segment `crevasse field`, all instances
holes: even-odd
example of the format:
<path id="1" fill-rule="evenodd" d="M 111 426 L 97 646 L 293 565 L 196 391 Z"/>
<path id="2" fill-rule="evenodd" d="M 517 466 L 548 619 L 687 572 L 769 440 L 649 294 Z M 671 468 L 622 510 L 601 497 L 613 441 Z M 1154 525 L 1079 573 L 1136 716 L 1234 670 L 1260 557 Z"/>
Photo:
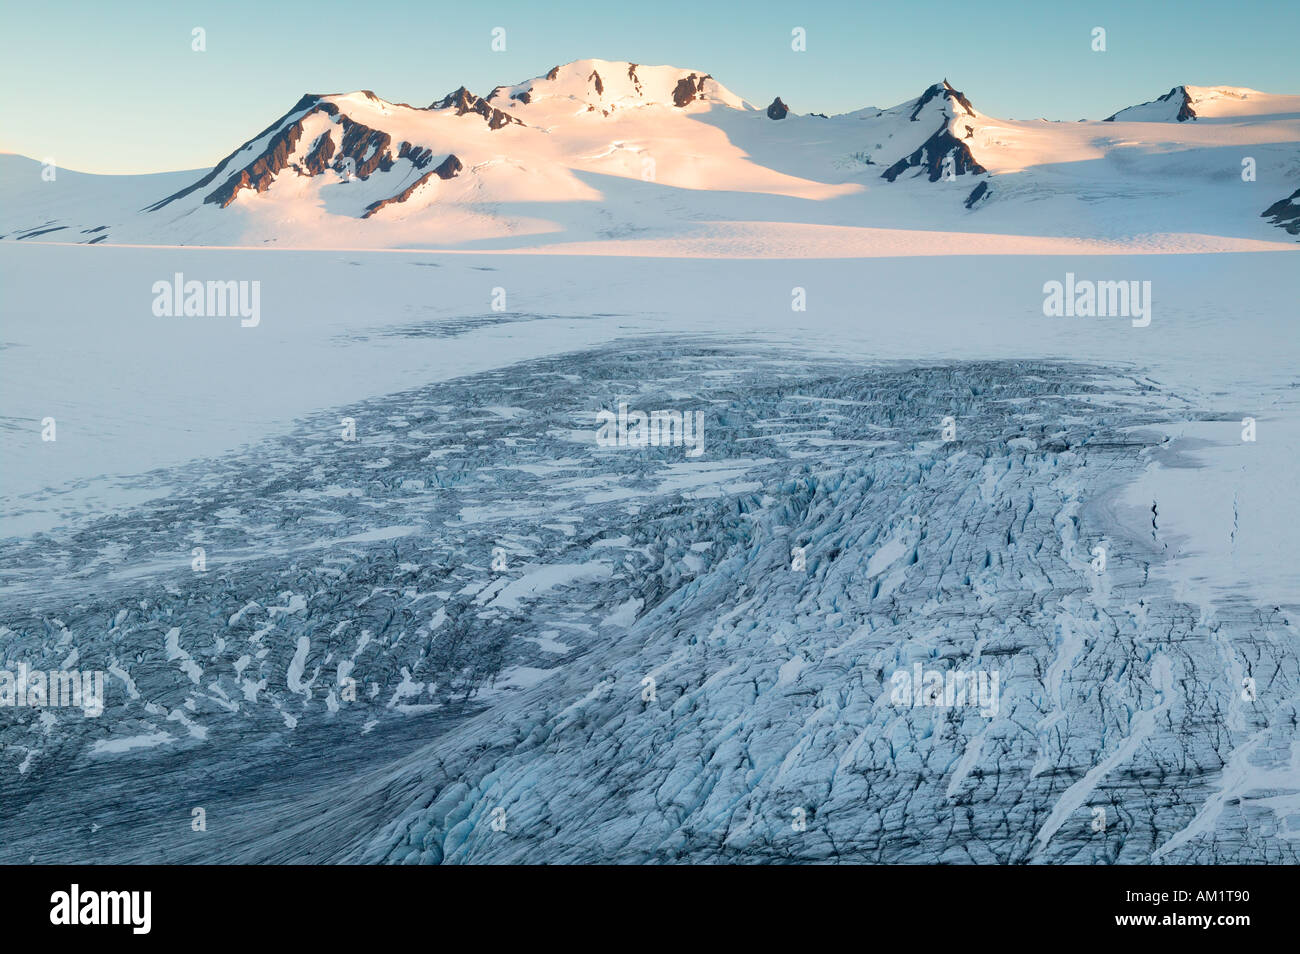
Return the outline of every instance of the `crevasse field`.
<path id="1" fill-rule="evenodd" d="M 91 248 L 9 246 L 0 251 L 8 314 L 3 352 L 4 528 L 1 652 L 51 669 L 75 665 L 108 673 L 103 717 L 50 709 L 3 723 L 0 819 L 6 860 L 391 861 L 794 859 L 1092 862 L 1295 860 L 1300 831 L 1295 461 L 1298 272 L 1289 253 L 1068 259 L 1072 271 L 1149 277 L 1153 321 L 1045 318 L 1040 287 L 1067 269 L 1058 256 L 764 262 L 184 249 Z M 171 270 L 261 277 L 262 323 L 153 317 L 149 284 Z M 703 409 L 705 449 L 599 447 L 595 413 L 618 405 Z M 892 672 L 928 669 L 998 673 L 997 709 L 892 705 Z M 223 820 L 199 840 L 184 823 L 194 805 Z M 44 416 L 58 420 L 57 442 L 33 440 Z M 494 286 L 513 290 L 507 312 L 487 307 Z M 791 314 L 790 287 L 806 288 L 807 312 Z M 1245 416 L 1257 418 L 1257 441 L 1240 439 Z M 343 417 L 356 421 L 356 441 L 341 440 Z"/>
<path id="2" fill-rule="evenodd" d="M 10 154 L 0 166 L 0 862 L 487 862 L 1300 863 L 1299 256 L 1300 98 L 1237 87 L 1183 87 L 1094 123 L 994 119 L 945 81 L 902 104 L 828 117 L 747 103 L 707 74 L 588 59 L 479 97 L 462 88 L 422 108 L 369 94 L 309 95 L 209 170 L 123 177 L 86 175 Z M 14 672 L 101 672 L 103 711 L 12 700 Z M 1141 319 L 1052 313 L 1049 288 L 1101 281 L 1142 289 Z M 183 316 L 173 305 L 189 280 L 257 288 L 256 315 Z M 670 411 L 700 422 L 691 439 L 627 446 L 609 423 Z"/>

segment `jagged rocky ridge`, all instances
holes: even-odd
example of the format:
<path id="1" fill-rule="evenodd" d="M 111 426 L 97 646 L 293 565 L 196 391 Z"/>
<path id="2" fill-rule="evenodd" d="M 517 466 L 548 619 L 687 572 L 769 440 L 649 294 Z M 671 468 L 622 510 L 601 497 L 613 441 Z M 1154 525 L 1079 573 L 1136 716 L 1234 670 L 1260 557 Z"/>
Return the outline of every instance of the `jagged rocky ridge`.
<path id="1" fill-rule="evenodd" d="M 376 171 L 387 171 L 393 167 L 394 157 L 390 149 L 392 138 L 389 134 L 354 121 L 335 104 L 313 95 L 306 95 L 286 116 L 232 153 L 199 182 L 148 207 L 147 211 L 158 211 L 170 204 L 210 185 L 225 175 L 223 183 L 202 200 L 226 209 L 243 189 L 265 192 L 280 173 L 290 167 L 290 156 L 295 152 L 304 133 L 304 125 L 311 116 L 324 115 L 337 121 L 338 128 L 321 133 L 302 165 L 293 167 L 298 174 L 315 176 L 329 169 L 366 179 Z M 398 148 L 397 159 L 407 159 L 419 170 L 431 160 L 431 150 L 403 141 Z M 240 169 L 231 171 L 230 167 L 240 153 L 271 133 L 269 140 L 259 155 Z M 450 155 L 439 168 L 454 175 L 461 167 L 458 159 Z M 382 204 L 404 200 L 395 196 Z M 339 135 L 339 146 L 334 145 L 334 134 Z M 370 91 L 364 91 L 367 96 L 378 99 Z M 407 197 L 414 190 L 404 190 Z M 438 172 L 443 179 L 451 177 Z"/>
<path id="2" fill-rule="evenodd" d="M 17 240 L 182 244 L 317 243 L 333 229 L 359 246 L 401 245 L 427 238 L 430 248 L 484 239 L 529 243 L 528 236 L 561 231 L 574 241 L 646 232 L 654 184 L 690 189 L 713 221 L 744 214 L 727 198 L 733 181 L 760 196 L 832 194 L 829 219 L 858 223 L 881 207 L 891 227 L 915 226 L 882 191 L 878 200 L 858 180 L 868 175 L 923 185 L 963 175 L 1010 175 L 1001 188 L 975 183 L 939 204 L 918 200 L 914 210 L 930 225 L 966 230 L 960 208 L 979 214 L 997 198 L 996 218 L 1006 222 L 1022 207 L 1026 220 L 1046 212 L 1035 196 L 1064 199 L 1087 192 L 1094 168 L 1082 157 L 1100 141 L 1105 152 L 1134 150 L 1133 158 L 1104 169 L 1114 198 L 1135 187 L 1154 200 L 1148 186 L 1181 154 L 1205 153 L 1190 167 L 1198 189 L 1218 187 L 1201 137 L 1179 137 L 1174 151 L 1152 146 L 1164 132 L 1131 130 L 1121 142 L 1099 130 L 1037 126 L 1021 137 L 1023 122 L 988 118 L 946 80 L 928 87 L 918 97 L 888 109 L 866 108 L 832 117 L 793 113 L 780 97 L 755 109 L 702 71 L 592 60 L 570 63 L 514 86 L 498 86 L 483 98 L 463 86 L 423 108 L 384 101 L 370 92 L 305 97 L 288 113 L 200 178 L 143 207 L 109 202 L 82 217 L 52 189 L 19 204 L 15 222 L 4 230 Z M 1160 99 L 1119 111 L 1108 119 L 1141 124 L 1198 119 L 1212 128 L 1225 120 L 1258 141 L 1270 116 L 1286 121 L 1300 114 L 1293 97 L 1279 97 L 1241 87 L 1177 87 Z M 587 202 L 604 191 L 617 225 L 592 218 Z M 1251 146 L 1271 166 L 1286 144 L 1267 140 Z M 452 172 L 459 163 L 458 182 L 427 174 L 432 165 Z M 1259 204 L 1239 208 L 1259 232 Z M 616 179 L 650 182 L 647 189 L 628 189 Z M 341 180 L 361 182 L 359 188 L 335 188 Z M 240 201 L 240 214 L 217 214 Z M 1213 220 L 1200 230 L 1219 236 Z"/>
<path id="3" fill-rule="evenodd" d="M 1168 118 L 1181 123 L 1189 120 L 1196 121 L 1197 117 L 1190 94 L 1186 87 L 1181 85 L 1173 88 L 1166 94 L 1151 101 L 1121 110 L 1103 120 L 1107 122 L 1122 121 L 1132 118 L 1149 118 L 1153 114 L 1167 114 Z M 1162 104 L 1168 108 L 1159 109 Z"/>
<path id="4" fill-rule="evenodd" d="M 420 170 L 430 160 L 431 149 L 402 140 L 395 158 L 391 150 L 392 135 L 352 119 L 337 103 L 308 93 L 290 111 L 223 160 L 200 181 L 149 206 L 146 211 L 158 211 L 195 192 L 219 183 L 202 201 L 226 209 L 243 190 L 264 193 L 279 174 L 290 168 L 299 175 L 317 176 L 328 170 L 351 173 L 364 180 L 377 171 L 389 171 L 397 159 L 409 159 Z M 968 99 L 945 81 L 930 87 L 907 107 L 912 122 L 926 121 L 937 111 L 940 127 L 920 146 L 888 167 L 882 176 L 891 182 L 909 168 L 917 168 L 934 182 L 944 174 L 943 159 L 952 155 L 954 175 L 979 174 L 987 171 L 973 156 L 968 145 L 957 137 L 959 117 L 976 115 Z M 531 103 L 535 82 L 524 89 L 497 87 L 484 99 L 462 86 L 425 108 L 430 111 L 449 111 L 455 116 L 480 115 L 491 131 L 527 123 L 490 103 L 504 94 L 511 101 Z M 692 72 L 678 78 L 670 96 L 673 107 L 682 108 L 706 96 L 706 81 L 712 80 L 711 75 Z M 328 130 L 317 139 L 302 164 L 290 163 L 304 134 L 304 125 L 313 115 L 327 115 L 339 126 L 337 133 Z M 369 204 L 361 215 L 367 219 L 386 207 L 404 202 L 431 177 L 426 173 L 393 194 Z M 239 154 L 265 137 L 266 142 L 259 154 L 234 169 Z M 441 179 L 464 168 L 459 159 L 450 155 L 438 169 Z M 790 112 L 778 96 L 765 111 L 769 118 L 782 119 Z M 605 83 L 594 69 L 586 79 L 597 98 L 605 94 Z M 638 93 L 643 92 L 635 64 L 628 64 L 627 75 Z M 537 82 L 554 81 L 559 77 L 561 67 L 556 67 Z M 367 100 L 382 102 L 372 91 L 362 91 Z M 925 108 L 936 101 L 942 105 L 938 111 Z"/>
<path id="5" fill-rule="evenodd" d="M 356 121 L 336 103 L 316 94 L 305 94 L 290 111 L 221 161 L 211 172 L 192 185 L 150 205 L 143 211 L 156 212 L 181 199 L 219 183 L 202 201 L 226 209 L 243 190 L 264 193 L 281 173 L 288 169 L 300 175 L 317 176 L 329 169 L 365 180 L 376 171 L 388 172 L 394 165 L 391 134 Z M 520 91 L 498 86 L 484 99 L 462 86 L 424 108 L 430 112 L 450 111 L 455 116 L 478 115 L 493 132 L 512 125 L 526 127 L 527 123 L 490 103 L 504 92 L 512 102 L 530 103 L 535 83 Z M 304 124 L 315 115 L 328 115 L 340 128 L 337 146 L 330 131 L 320 136 L 303 162 L 297 164 L 290 162 L 304 134 Z M 692 72 L 682 75 L 671 92 L 672 105 L 681 108 L 708 97 L 706 82 L 713 79 L 707 74 Z M 404 202 L 430 178 L 427 174 L 388 197 L 368 204 L 361 216 L 367 219 L 386 207 Z M 402 140 L 395 159 L 410 158 L 418 170 L 426 164 L 431 149 Z M 587 79 L 597 98 L 604 94 L 606 88 L 597 70 L 592 70 Z M 446 170 L 454 166 L 453 174 L 464 167 L 458 158 L 450 154 L 441 167 L 440 178 L 447 179 Z M 642 86 L 634 63 L 628 64 L 627 75 L 639 94 Z M 262 139 L 267 139 L 259 153 L 250 159 L 240 159 L 240 155 Z M 536 82 L 557 81 L 562 68 L 557 66 Z M 384 102 L 367 89 L 360 94 L 375 103 Z M 406 104 L 393 104 L 409 110 Z"/>
<path id="6" fill-rule="evenodd" d="M 961 116 L 974 117 L 975 111 L 964 95 L 950 86 L 946 80 L 927 89 L 912 109 L 910 121 L 918 122 L 927 104 L 936 100 L 942 101 L 941 125 L 922 145 L 887 168 L 881 176 L 891 182 L 908 169 L 915 168 L 933 183 L 945 175 L 944 160 L 950 157 L 952 175 L 981 174 L 988 172 L 973 156 L 968 144 L 956 134 L 962 129 Z M 973 133 L 973 126 L 965 125 L 964 137 L 969 138 Z M 967 203 L 967 208 L 971 208 L 972 201 Z"/>
<path id="7" fill-rule="evenodd" d="M 486 100 L 471 93 L 463 85 L 441 100 L 432 104 L 427 108 L 434 110 L 453 109 L 456 115 L 461 116 L 471 112 L 481 115 L 487 122 L 490 129 L 496 130 L 512 123 L 524 126 L 522 121 L 490 105 Z"/>

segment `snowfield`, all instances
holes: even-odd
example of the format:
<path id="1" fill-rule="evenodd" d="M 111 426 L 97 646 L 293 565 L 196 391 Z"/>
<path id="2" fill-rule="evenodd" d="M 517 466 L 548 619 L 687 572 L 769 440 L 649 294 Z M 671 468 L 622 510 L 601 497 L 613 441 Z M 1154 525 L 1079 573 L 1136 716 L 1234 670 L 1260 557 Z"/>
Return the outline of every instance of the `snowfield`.
<path id="1" fill-rule="evenodd" d="M 701 72 L 583 60 L 523 83 L 407 107 L 367 93 L 307 98 L 213 169 L 104 181 L 4 155 L 0 169 L 0 862 L 605 862 L 1290 863 L 1300 862 L 1300 504 L 1294 489 L 1300 449 L 1300 276 L 1294 235 L 1259 214 L 1297 185 L 1300 99 L 1231 87 L 1182 87 L 1100 123 L 993 120 L 945 82 L 891 109 L 773 118 Z M 258 318 L 160 314 L 155 288 L 177 277 L 258 288 Z M 18 670 L 103 672 L 104 712 L 7 702 Z M 1048 316 L 1047 287 L 1079 281 L 1101 290 L 1069 317 Z M 1149 324 L 1129 315 L 1128 289 L 1149 288 Z"/>

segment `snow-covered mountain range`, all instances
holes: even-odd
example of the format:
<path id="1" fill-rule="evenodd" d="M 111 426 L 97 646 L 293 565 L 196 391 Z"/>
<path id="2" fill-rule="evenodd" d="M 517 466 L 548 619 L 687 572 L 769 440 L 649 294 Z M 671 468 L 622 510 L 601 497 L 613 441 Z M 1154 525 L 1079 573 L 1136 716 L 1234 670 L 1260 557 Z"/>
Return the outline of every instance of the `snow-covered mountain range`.
<path id="1" fill-rule="evenodd" d="M 766 106 L 748 103 L 702 70 L 582 59 L 482 97 L 462 87 L 424 106 L 388 102 L 371 92 L 303 96 L 290 110 L 208 170 L 143 176 L 91 176 L 60 170 L 51 183 L 36 160 L 2 155 L 2 239 L 85 243 L 359 248 L 538 249 L 644 254 L 818 257 L 970 251 L 1242 250 L 1291 245 L 1300 229 L 1300 98 L 1232 87 L 1178 86 L 1155 101 L 1120 110 L 1102 122 L 998 119 L 985 114 L 946 80 L 927 86 L 912 100 L 887 108 L 868 107 L 833 117 L 801 112 L 777 96 Z"/>
<path id="2" fill-rule="evenodd" d="M 209 169 L 131 176 L 85 175 L 16 155 L 0 155 L 0 863 L 605 863 L 1296 864 L 1300 858 L 1300 438 L 1299 97 L 1188 85 L 1093 123 L 993 118 L 959 81 L 918 82 L 908 102 L 828 117 L 776 88 L 748 102 L 703 71 L 588 59 L 491 91 L 442 86 L 411 106 L 370 94 L 308 95 Z M 93 707 L 51 694 L 70 672 L 101 676 Z M 251 135 L 290 103 L 239 105 Z"/>

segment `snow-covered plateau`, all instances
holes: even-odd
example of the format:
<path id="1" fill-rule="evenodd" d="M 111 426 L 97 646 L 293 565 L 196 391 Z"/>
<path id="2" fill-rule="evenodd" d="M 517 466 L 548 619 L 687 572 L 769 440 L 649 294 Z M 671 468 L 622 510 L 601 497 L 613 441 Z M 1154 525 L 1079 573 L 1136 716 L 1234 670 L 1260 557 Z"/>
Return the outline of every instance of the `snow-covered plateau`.
<path id="1" fill-rule="evenodd" d="M 584 60 L 481 97 L 462 89 L 421 109 L 363 93 L 308 98 L 210 171 L 100 178 L 0 156 L 0 862 L 481 862 L 1296 863 L 1300 860 L 1300 334 L 1300 261 L 1288 196 L 1300 183 L 1300 98 L 1190 85 L 1097 123 L 991 120 L 946 82 L 899 106 L 825 117 L 750 105 L 702 72 Z M 18 701 L 3 673 L 102 672 L 103 711 Z"/>

